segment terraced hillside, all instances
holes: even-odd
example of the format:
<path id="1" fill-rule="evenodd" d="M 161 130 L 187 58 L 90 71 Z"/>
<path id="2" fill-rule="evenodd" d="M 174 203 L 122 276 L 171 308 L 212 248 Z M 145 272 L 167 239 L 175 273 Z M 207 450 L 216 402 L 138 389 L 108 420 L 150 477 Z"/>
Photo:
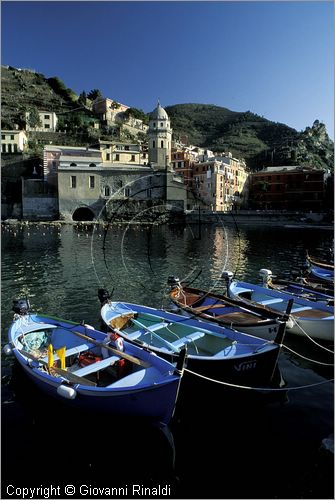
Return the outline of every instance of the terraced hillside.
<path id="1" fill-rule="evenodd" d="M 12 129 L 15 124 L 21 125 L 23 121 L 25 111 L 32 107 L 35 107 L 40 110 L 45 110 L 57 112 L 69 110 L 75 107 L 75 101 L 68 97 L 55 92 L 43 75 L 29 70 L 19 70 L 14 68 L 1 66 L 1 79 L 2 129 Z"/>

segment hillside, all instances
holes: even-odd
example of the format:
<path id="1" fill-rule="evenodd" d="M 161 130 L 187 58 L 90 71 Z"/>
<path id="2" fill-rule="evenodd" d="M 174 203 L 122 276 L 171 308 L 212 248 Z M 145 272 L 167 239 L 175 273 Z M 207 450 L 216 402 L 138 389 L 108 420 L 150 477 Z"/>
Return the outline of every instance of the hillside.
<path id="1" fill-rule="evenodd" d="M 334 158 L 334 143 L 329 139 L 324 125 L 316 120 L 313 125 L 301 133 L 283 124 L 270 121 L 251 112 L 235 112 L 219 106 L 202 104 L 180 104 L 164 108 L 170 116 L 174 139 L 187 135 L 189 143 L 216 151 L 230 151 L 238 158 L 245 158 L 249 167 L 254 170 L 270 165 L 300 164 L 333 170 Z M 61 137 L 55 136 L 53 142 L 62 139 L 63 144 L 86 145 L 96 141 L 99 137 L 107 140 L 117 136 L 131 140 L 137 140 L 131 134 L 102 127 L 98 130 L 94 129 L 94 123 L 97 119 L 87 105 L 81 104 L 78 96 L 57 77 L 46 78 L 41 74 L 31 70 L 21 70 L 11 67 L 1 66 L 2 129 L 13 129 L 15 124 L 24 129 L 24 112 L 32 108 L 57 112 Z M 40 149 L 45 141 L 43 134 L 37 137 Z M 34 144 L 30 140 L 30 147 L 34 149 Z M 48 142 L 53 139 L 48 137 Z"/>
<path id="2" fill-rule="evenodd" d="M 18 70 L 15 68 L 1 66 L 1 85 L 2 109 L 1 114 L 2 124 L 2 128 L 12 129 L 15 123 L 21 125 L 25 111 L 32 107 L 35 107 L 40 110 L 44 110 L 53 111 L 57 113 L 70 110 L 75 107 L 75 100 L 70 98 L 71 92 L 67 94 L 61 95 L 54 90 L 43 75 L 29 70 Z"/>
<path id="3" fill-rule="evenodd" d="M 326 168 L 333 169 L 334 157 L 334 144 L 328 136 L 324 125 L 316 120 L 312 127 L 307 127 L 304 132 L 299 132 L 284 124 L 272 122 L 249 111 L 245 112 L 235 112 L 225 108 L 212 105 L 198 104 L 180 104 L 165 108 L 170 117 L 175 139 L 187 136 L 189 143 L 210 149 L 214 151 L 231 151 L 235 157 L 244 157 L 251 169 L 258 169 L 269 165 L 306 164 L 319 168 Z"/>

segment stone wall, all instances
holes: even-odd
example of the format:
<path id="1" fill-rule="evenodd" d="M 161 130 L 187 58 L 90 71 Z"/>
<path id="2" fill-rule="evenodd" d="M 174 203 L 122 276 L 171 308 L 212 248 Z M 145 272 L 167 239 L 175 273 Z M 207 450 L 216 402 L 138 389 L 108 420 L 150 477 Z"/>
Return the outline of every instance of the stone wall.
<path id="1" fill-rule="evenodd" d="M 22 206 L 22 218 L 25 220 L 37 221 L 48 220 L 54 220 L 58 219 L 58 199 L 47 195 L 40 195 L 35 197 L 23 197 Z"/>

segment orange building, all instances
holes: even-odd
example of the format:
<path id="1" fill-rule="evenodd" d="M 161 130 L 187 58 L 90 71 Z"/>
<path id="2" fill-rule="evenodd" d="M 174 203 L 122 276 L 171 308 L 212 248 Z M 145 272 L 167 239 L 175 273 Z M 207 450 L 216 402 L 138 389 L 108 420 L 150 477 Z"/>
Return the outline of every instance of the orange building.
<path id="1" fill-rule="evenodd" d="M 288 166 L 279 166 L 277 167 L 268 167 L 261 171 L 252 173 L 250 177 L 249 196 L 250 204 L 250 208 L 284 210 L 306 210 L 319 211 L 323 209 L 326 190 L 326 181 L 328 174 L 321 170 L 314 169 L 310 167 Z"/>

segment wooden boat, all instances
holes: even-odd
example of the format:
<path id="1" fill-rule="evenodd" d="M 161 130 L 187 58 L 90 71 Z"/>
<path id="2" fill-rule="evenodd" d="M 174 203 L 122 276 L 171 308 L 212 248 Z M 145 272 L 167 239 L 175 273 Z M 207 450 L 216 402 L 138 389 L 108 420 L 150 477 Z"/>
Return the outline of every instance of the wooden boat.
<path id="1" fill-rule="evenodd" d="M 7 355 L 13 353 L 25 372 L 41 390 L 49 395 L 67 402 L 72 406 L 84 409 L 110 413 L 118 416 L 135 417 L 159 426 L 167 425 L 172 418 L 177 398 L 182 370 L 180 364 L 177 368 L 167 361 L 133 344 L 99 331 L 88 325 L 83 325 L 44 315 L 30 313 L 23 300 L 14 303 L 16 315 L 8 333 L 9 341 L 4 350 Z"/>
<path id="2" fill-rule="evenodd" d="M 328 262 L 323 259 L 317 258 L 313 256 L 310 256 L 308 252 L 306 258 L 309 264 L 315 266 L 326 269 L 334 271 L 334 263 L 332 262 Z"/>
<path id="3" fill-rule="evenodd" d="M 280 347 L 276 343 L 268 341 L 212 323 L 206 322 L 165 311 L 136 304 L 107 300 L 103 304 L 101 310 L 101 316 L 105 324 L 111 329 L 126 339 L 151 349 L 157 354 L 173 361 L 183 347 L 187 346 L 187 356 L 186 363 L 187 369 L 202 375 L 233 384 L 249 385 L 254 383 L 260 386 L 269 384 L 276 366 Z M 281 333 L 283 337 L 285 330 L 285 323 L 283 323 Z"/>
<path id="4" fill-rule="evenodd" d="M 241 304 L 241 301 L 233 299 L 228 296 L 195 288 L 188 287 L 180 284 L 179 279 L 169 279 L 170 287 L 169 296 L 173 303 L 184 311 L 192 316 L 197 317 L 206 321 L 211 321 L 225 327 L 231 328 L 260 337 L 264 339 L 275 340 L 277 334 L 280 328 L 281 323 L 286 320 L 282 313 L 269 310 L 256 304 Z"/>
<path id="5" fill-rule="evenodd" d="M 231 280 L 227 285 L 228 295 L 235 299 L 239 299 L 244 303 L 250 304 L 252 301 L 276 311 L 285 311 L 289 300 L 294 300 L 291 314 L 292 324 L 287 323 L 287 328 L 288 332 L 303 336 L 307 334 L 311 338 L 329 341 L 333 341 L 334 337 L 334 308 L 321 302 L 314 302 L 288 293 L 241 281 Z"/>
<path id="6" fill-rule="evenodd" d="M 313 280 L 317 280 L 321 282 L 330 282 L 334 287 L 334 264 L 323 260 L 317 259 L 310 257 L 308 253 L 307 254 L 306 261 L 308 273 Z"/>
<path id="7" fill-rule="evenodd" d="M 334 304 L 334 292 L 328 287 L 320 285 L 317 283 L 309 283 L 303 279 L 299 281 L 291 281 L 273 276 L 271 270 L 265 269 L 260 269 L 260 275 L 262 278 L 264 287 L 287 293 L 291 295 L 304 298 L 312 301 L 321 302 L 333 306 Z"/>

